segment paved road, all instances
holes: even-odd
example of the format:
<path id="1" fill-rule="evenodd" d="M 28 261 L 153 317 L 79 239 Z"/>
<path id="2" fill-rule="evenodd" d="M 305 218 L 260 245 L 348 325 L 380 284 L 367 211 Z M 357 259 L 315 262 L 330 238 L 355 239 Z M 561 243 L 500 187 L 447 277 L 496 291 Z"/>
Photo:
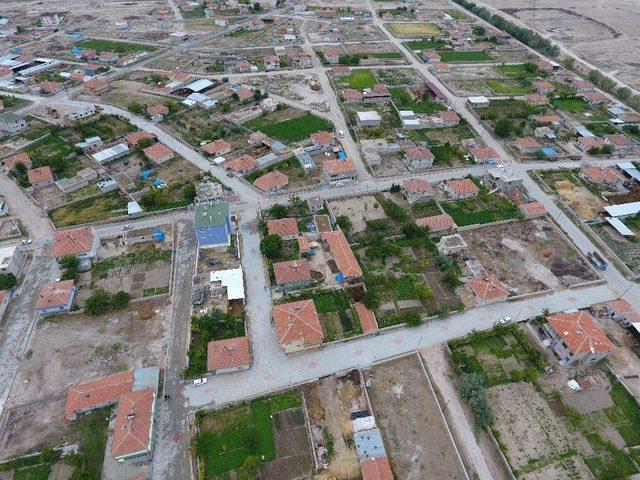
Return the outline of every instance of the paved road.
<path id="1" fill-rule="evenodd" d="M 4 198 L 10 210 L 10 214 L 19 218 L 31 237 L 37 242 L 45 241 L 51 238 L 53 230 L 52 224 L 46 214 L 21 187 L 16 184 L 14 180 L 8 177 L 4 174 L 0 173 L 0 193 Z"/>
<path id="2" fill-rule="evenodd" d="M 186 365 L 185 353 L 188 345 L 190 314 L 191 316 L 191 287 L 197 259 L 195 235 L 192 222 L 176 222 L 176 253 L 174 261 L 174 272 L 172 298 L 172 317 L 167 337 L 166 365 L 163 388 L 164 393 L 171 395 L 172 399 L 163 403 L 160 413 L 160 420 L 158 424 L 156 448 L 153 460 L 153 478 L 172 479 L 189 479 L 191 470 L 189 451 L 190 434 L 187 421 L 187 413 L 180 399 L 180 389 L 183 382 L 181 374 Z"/>

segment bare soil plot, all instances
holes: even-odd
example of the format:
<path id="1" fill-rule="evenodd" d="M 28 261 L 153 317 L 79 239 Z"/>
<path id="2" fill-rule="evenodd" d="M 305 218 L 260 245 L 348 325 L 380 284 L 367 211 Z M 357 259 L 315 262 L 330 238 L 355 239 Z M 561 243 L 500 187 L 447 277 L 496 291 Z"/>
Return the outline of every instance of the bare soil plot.
<path id="1" fill-rule="evenodd" d="M 409 355 L 404 357 L 377 365 L 363 372 L 372 409 L 382 434 L 387 454 L 396 477 L 405 480 L 422 480 L 426 478 L 449 479 L 463 479 L 467 478 L 437 403 L 437 399 L 428 383 L 418 355 Z"/>
<path id="2" fill-rule="evenodd" d="M 370 221 L 386 219 L 388 218 L 384 210 L 376 198 L 372 194 L 355 198 L 351 198 L 342 200 L 337 200 L 328 202 L 328 206 L 336 217 L 346 216 L 351 222 L 352 227 L 350 232 L 355 233 L 363 232 L 367 227 L 366 222 Z"/>
<path id="3" fill-rule="evenodd" d="M 388 69 L 373 69 L 372 71 L 374 75 L 380 83 L 390 86 L 415 86 L 423 84 L 423 78 L 417 71 L 412 68 L 390 68 Z"/>
<path id="4" fill-rule="evenodd" d="M 326 447 L 332 444 L 327 460 L 328 466 L 319 472 L 314 478 L 318 480 L 326 480 L 336 478 L 349 478 L 360 477 L 360 468 L 353 440 L 353 429 L 350 415 L 354 412 L 367 410 L 367 405 L 360 379 L 360 375 L 357 370 L 353 370 L 340 377 L 334 376 L 324 378 L 302 388 L 312 432 L 313 447 L 317 452 L 320 447 Z"/>
<path id="5" fill-rule="evenodd" d="M 494 423 L 492 428 L 499 433 L 500 440 L 504 445 L 511 468 L 525 474 L 531 470 L 531 475 L 522 478 L 533 478 L 563 479 L 569 478 L 586 479 L 591 478 L 586 467 L 579 456 L 571 455 L 571 451 L 576 447 L 564 425 L 556 416 L 542 396 L 537 392 L 531 383 L 520 382 L 503 385 L 498 385 L 487 389 L 487 398 L 494 412 Z M 548 460 L 558 456 L 572 462 L 559 461 L 553 463 Z M 535 470 L 535 464 L 544 460 L 545 466 L 539 470 Z M 543 477 L 539 476 L 540 472 L 544 473 Z"/>
<path id="6" fill-rule="evenodd" d="M 568 180 L 557 180 L 552 186 L 569 207 L 577 213 L 581 219 L 588 221 L 597 218 L 606 204 L 602 199 L 592 194 L 588 189 L 581 185 L 577 185 Z"/>
<path id="7" fill-rule="evenodd" d="M 442 34 L 442 30 L 434 23 L 399 23 L 389 23 L 385 26 L 392 31 L 396 37 L 403 38 L 426 37 L 438 36 L 438 35 Z"/>
<path id="8" fill-rule="evenodd" d="M 551 221 L 545 217 L 539 219 L 512 222 L 463 232 L 462 235 L 469 246 L 469 251 L 477 258 L 488 273 L 497 275 L 514 294 L 522 294 L 549 289 L 556 289 L 598 279 L 597 274 L 568 241 Z"/>
<path id="9" fill-rule="evenodd" d="M 322 91 L 317 75 L 311 73 L 307 74 L 288 75 L 272 76 L 264 76 L 244 77 L 241 83 L 255 87 L 268 92 L 273 95 L 277 95 L 294 101 L 301 102 L 316 110 L 323 112 L 329 112 L 329 107 L 327 101 L 326 93 Z"/>
<path id="10" fill-rule="evenodd" d="M 4 456 L 11 456 L 43 444 L 60 445 L 73 427 L 64 418 L 64 408 L 68 385 L 138 367 L 164 364 L 164 335 L 171 313 L 170 304 L 166 299 L 133 304 L 125 310 L 94 317 L 82 314 L 71 314 L 48 317 L 36 326 L 29 348 L 29 352 L 19 366 L 11 399 L 7 406 L 7 418 L 0 442 L 0 449 Z"/>

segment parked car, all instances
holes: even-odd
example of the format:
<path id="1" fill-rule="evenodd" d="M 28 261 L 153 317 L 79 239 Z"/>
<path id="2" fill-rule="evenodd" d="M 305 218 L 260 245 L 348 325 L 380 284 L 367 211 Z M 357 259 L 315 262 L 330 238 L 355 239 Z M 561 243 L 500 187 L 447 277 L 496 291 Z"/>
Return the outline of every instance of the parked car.
<path id="1" fill-rule="evenodd" d="M 126 225 L 125 224 L 122 228 L 123 231 L 127 231 L 131 229 L 132 227 L 131 223 Z"/>
<path id="2" fill-rule="evenodd" d="M 209 380 L 205 377 L 201 377 L 203 378 L 194 379 L 193 382 L 193 386 L 199 386 L 207 383 L 208 381 Z"/>

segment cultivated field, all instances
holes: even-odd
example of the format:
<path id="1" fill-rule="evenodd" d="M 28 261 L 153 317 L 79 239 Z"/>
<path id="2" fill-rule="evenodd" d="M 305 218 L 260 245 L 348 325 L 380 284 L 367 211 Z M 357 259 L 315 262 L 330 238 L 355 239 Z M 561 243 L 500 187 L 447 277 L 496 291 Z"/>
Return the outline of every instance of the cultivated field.
<path id="1" fill-rule="evenodd" d="M 442 32 L 438 26 L 432 23 L 390 23 L 386 26 L 398 37 L 418 37 L 422 36 L 427 37 L 440 35 Z"/>
<path id="2" fill-rule="evenodd" d="M 422 480 L 426 478 L 449 479 L 466 479 L 462 465 L 457 455 L 447 427 L 443 419 L 434 393 L 427 381 L 420 359 L 416 354 L 404 357 L 377 365 L 363 372 L 373 412 L 381 431 L 392 469 L 397 478 L 405 480 Z"/>

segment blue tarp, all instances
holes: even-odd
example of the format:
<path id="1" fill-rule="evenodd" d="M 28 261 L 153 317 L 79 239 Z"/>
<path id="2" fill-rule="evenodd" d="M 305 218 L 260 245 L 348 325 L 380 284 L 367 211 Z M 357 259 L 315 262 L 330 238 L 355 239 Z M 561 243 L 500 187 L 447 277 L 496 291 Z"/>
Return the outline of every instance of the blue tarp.
<path id="1" fill-rule="evenodd" d="M 152 185 L 155 187 L 159 187 L 167 185 L 166 184 L 164 181 L 158 178 L 157 178 L 152 181 Z"/>
<path id="2" fill-rule="evenodd" d="M 341 159 L 345 159 L 346 157 L 346 156 L 345 152 L 341 150 L 341 151 L 338 152 L 338 158 Z"/>
<path id="3" fill-rule="evenodd" d="M 153 235 L 154 239 L 155 239 L 158 241 L 164 241 L 165 239 L 165 233 L 161 230 L 158 228 L 154 231 Z"/>
<path id="4" fill-rule="evenodd" d="M 335 278 L 337 282 L 343 282 L 345 278 L 343 274 L 342 273 L 338 273 Z"/>
<path id="5" fill-rule="evenodd" d="M 543 149 L 542 147 L 542 152 L 547 156 L 557 156 L 558 154 L 556 150 L 552 147 L 544 147 Z"/>
<path id="6" fill-rule="evenodd" d="M 140 175 L 143 180 L 145 180 L 149 178 L 149 176 L 155 172 L 155 169 L 150 169 L 142 171 Z"/>

